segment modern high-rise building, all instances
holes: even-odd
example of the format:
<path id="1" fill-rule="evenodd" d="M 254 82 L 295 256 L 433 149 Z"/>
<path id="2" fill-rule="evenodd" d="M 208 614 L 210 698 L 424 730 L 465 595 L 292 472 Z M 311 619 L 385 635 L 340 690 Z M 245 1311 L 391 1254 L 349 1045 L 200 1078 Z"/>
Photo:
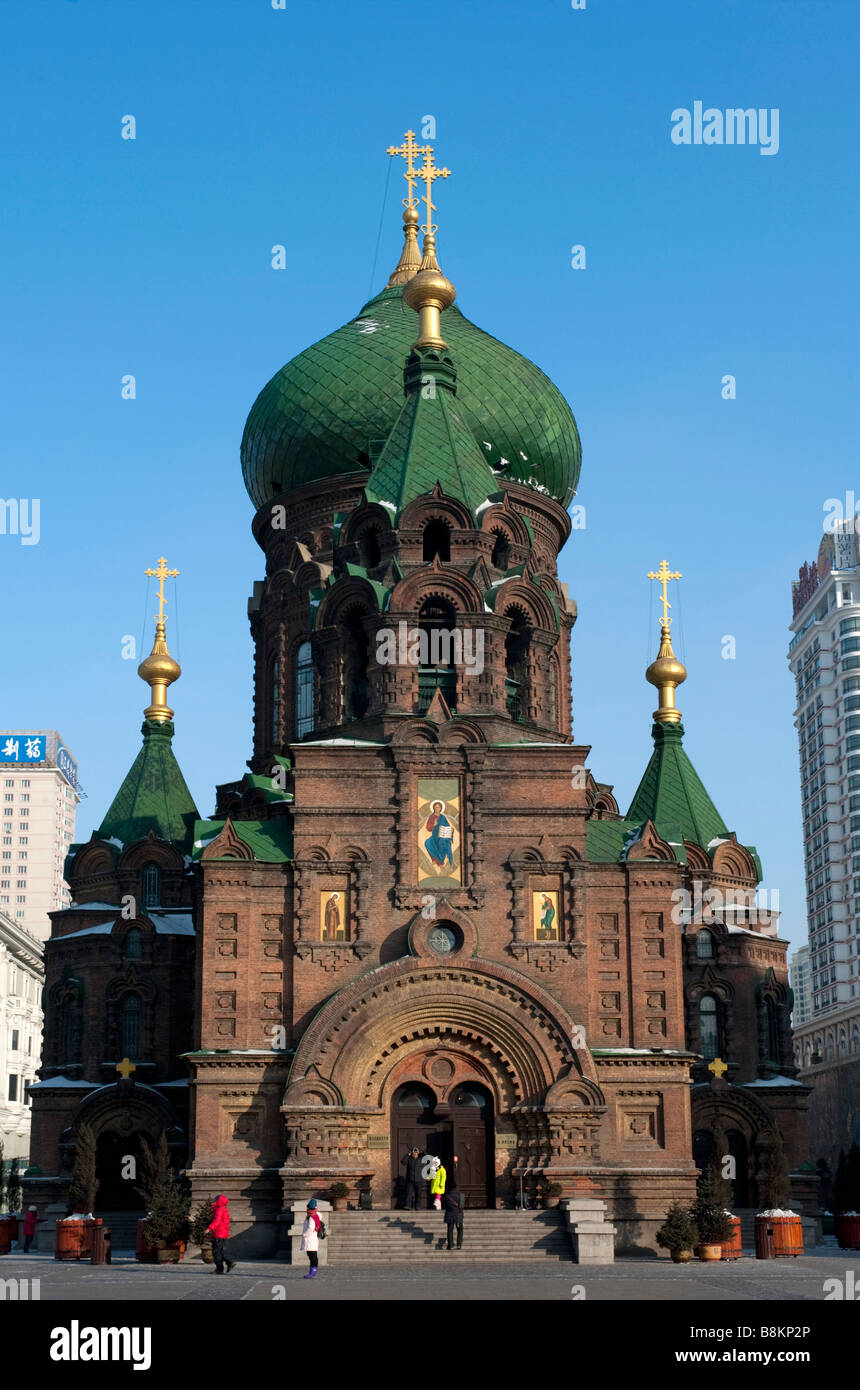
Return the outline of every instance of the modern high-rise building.
<path id="1" fill-rule="evenodd" d="M 804 1080 L 813 1085 L 811 1120 L 813 1148 L 832 1164 L 839 1150 L 860 1136 L 860 821 L 860 550 L 851 500 L 846 510 L 848 521 L 839 519 L 822 537 L 816 561 L 802 566 L 792 586 L 793 614 L 789 661 L 796 685 L 796 723 L 799 741 L 809 943 L 806 1017 L 795 1016 L 795 1050 Z"/>
<path id="2" fill-rule="evenodd" d="M 790 959 L 790 978 L 793 995 L 792 1021 L 795 1028 L 807 1021 L 811 1014 L 811 972 L 810 951 L 808 946 L 803 946 L 793 953 Z"/>
<path id="3" fill-rule="evenodd" d="M 56 730 L 0 730 L 0 885 L 0 910 L 42 942 L 50 935 L 49 912 L 69 905 L 70 894 L 63 877 L 65 856 L 74 838 L 76 810 L 80 797 L 77 778 L 77 765 Z"/>
<path id="4" fill-rule="evenodd" d="M 40 1062 L 42 1031 L 42 998 L 44 982 L 43 944 L 22 926 L 0 910 L 0 1133 L 5 1159 L 28 1157 L 30 1141 L 30 1090 Z"/>

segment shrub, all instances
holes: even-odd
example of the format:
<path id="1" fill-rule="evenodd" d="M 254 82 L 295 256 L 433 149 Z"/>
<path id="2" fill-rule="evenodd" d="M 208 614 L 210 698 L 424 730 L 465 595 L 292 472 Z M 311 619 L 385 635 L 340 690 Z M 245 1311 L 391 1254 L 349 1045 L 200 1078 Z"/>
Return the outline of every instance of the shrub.
<path id="1" fill-rule="evenodd" d="M 346 1198 L 349 1194 L 349 1186 L 340 1180 L 330 1185 L 330 1194 L 333 1199 L 339 1199 Z"/>
<path id="2" fill-rule="evenodd" d="M 153 1152 L 145 1140 L 141 1143 L 142 1161 L 141 1191 L 148 1208 L 148 1216 L 144 1225 L 144 1233 L 147 1241 L 154 1249 L 161 1249 L 186 1238 L 188 1233 L 190 1202 L 172 1169 L 166 1135 L 162 1132 L 157 1150 Z"/>
<path id="3" fill-rule="evenodd" d="M 214 1218 L 214 1203 L 208 1199 L 199 1204 L 191 1220 L 189 1235 L 190 1240 L 195 1244 L 201 1247 L 212 1242 L 212 1236 L 208 1228 Z"/>
<path id="4" fill-rule="evenodd" d="M 96 1196 L 99 1185 L 96 1175 L 96 1142 L 94 1133 L 86 1122 L 79 1124 L 73 1169 L 67 1200 L 70 1213 L 91 1213 L 94 1208 Z"/>
<path id="5" fill-rule="evenodd" d="M 676 1203 L 669 1210 L 664 1224 L 657 1233 L 656 1238 L 658 1245 L 671 1251 L 692 1250 L 699 1242 L 699 1232 L 690 1210 Z"/>

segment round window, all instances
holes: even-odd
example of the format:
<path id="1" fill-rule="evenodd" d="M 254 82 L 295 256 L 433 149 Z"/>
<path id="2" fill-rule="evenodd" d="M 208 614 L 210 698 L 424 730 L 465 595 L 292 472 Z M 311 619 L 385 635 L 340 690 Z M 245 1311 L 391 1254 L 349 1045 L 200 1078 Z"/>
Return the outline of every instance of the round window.
<path id="1" fill-rule="evenodd" d="M 455 950 L 458 945 L 458 937 L 454 929 L 448 926 L 437 925 L 431 931 L 428 938 L 429 945 L 437 954 L 446 954 Z"/>

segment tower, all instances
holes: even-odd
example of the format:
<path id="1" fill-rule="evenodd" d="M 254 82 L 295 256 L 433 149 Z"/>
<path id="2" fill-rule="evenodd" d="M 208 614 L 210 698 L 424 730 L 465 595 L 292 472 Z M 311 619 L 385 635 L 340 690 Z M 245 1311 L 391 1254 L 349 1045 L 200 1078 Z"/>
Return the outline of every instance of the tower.
<path id="1" fill-rule="evenodd" d="M 173 711 L 166 702 L 167 689 L 182 673 L 167 646 L 164 580 L 170 574 L 163 557 L 155 571 L 159 584 L 154 646 L 137 670 L 151 692 L 142 727 L 142 745 L 100 825 L 87 842 L 70 845 L 64 873 L 71 892 L 70 907 L 51 913 L 51 935 L 45 947 L 45 1033 L 40 1080 L 31 1089 L 33 1101 L 31 1160 L 35 1171 L 26 1179 L 28 1196 L 45 1213 L 62 1215 L 80 1124 L 85 1121 L 96 1134 L 98 1167 L 97 1212 L 111 1214 L 117 1245 L 130 1237 L 121 1224 L 143 1205 L 126 1159 L 139 1157 L 141 1139 L 154 1146 L 163 1131 L 180 1166 L 188 1156 L 188 1073 L 181 1056 L 191 1044 L 195 942 L 193 918 L 194 895 L 190 859 L 197 810 L 173 752 Z"/>

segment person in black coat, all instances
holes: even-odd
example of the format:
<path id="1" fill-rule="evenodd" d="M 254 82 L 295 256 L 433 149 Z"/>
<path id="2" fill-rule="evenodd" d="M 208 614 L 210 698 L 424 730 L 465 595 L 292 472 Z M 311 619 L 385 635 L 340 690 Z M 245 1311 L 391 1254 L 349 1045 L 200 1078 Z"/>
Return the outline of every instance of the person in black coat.
<path id="1" fill-rule="evenodd" d="M 447 1250 L 454 1249 L 453 1240 L 455 1226 L 457 1233 L 457 1241 L 456 1248 L 461 1250 L 463 1241 L 463 1218 L 465 1202 L 465 1197 L 455 1184 L 443 1196 L 443 1213 L 447 1229 Z"/>
<path id="2" fill-rule="evenodd" d="M 406 1167 L 404 1207 L 409 1210 L 415 1210 L 418 1204 L 419 1186 L 421 1179 L 420 1150 L 414 1146 L 408 1155 L 402 1159 L 402 1164 Z"/>

